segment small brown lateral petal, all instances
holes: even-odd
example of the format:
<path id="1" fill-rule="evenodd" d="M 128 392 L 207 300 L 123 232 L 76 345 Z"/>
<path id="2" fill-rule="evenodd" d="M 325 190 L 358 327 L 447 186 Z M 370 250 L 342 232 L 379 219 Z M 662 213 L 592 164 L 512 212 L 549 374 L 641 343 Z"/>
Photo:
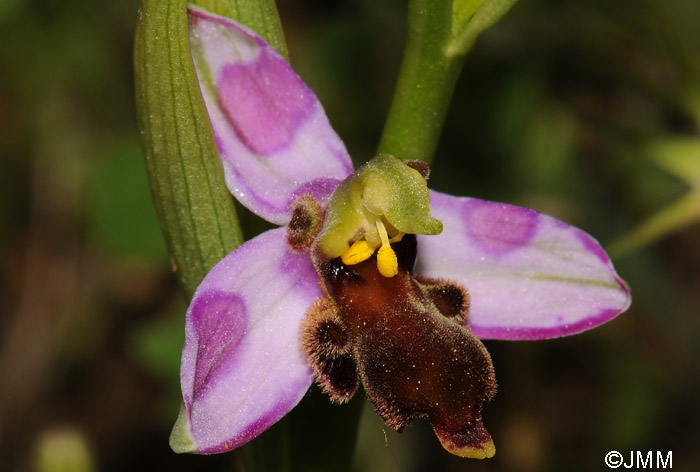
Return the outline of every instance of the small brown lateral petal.
<path id="1" fill-rule="evenodd" d="M 453 318 L 461 324 L 466 325 L 470 306 L 470 297 L 467 290 L 458 284 L 444 279 L 438 279 L 416 276 L 416 280 L 420 283 L 427 295 L 443 315 L 449 318 Z"/>
<path id="2" fill-rule="evenodd" d="M 345 323 L 339 316 L 336 306 L 329 297 L 323 297 L 312 305 L 306 313 L 306 317 L 301 327 L 301 345 L 310 365 L 314 371 L 317 382 L 324 392 L 328 394 L 333 402 L 338 403 L 347 402 L 354 394 L 358 385 L 358 372 L 357 365 L 351 351 L 350 333 Z"/>
<path id="3" fill-rule="evenodd" d="M 426 181 L 428 178 L 430 173 L 430 169 L 427 163 L 419 160 L 415 160 L 411 161 L 403 161 L 407 166 L 419 172 Z"/>
<path id="4" fill-rule="evenodd" d="M 336 304 L 337 314 L 345 322 L 350 335 L 352 350 L 366 392 L 376 411 L 390 427 L 399 430 L 417 416 L 427 416 L 441 442 L 449 452 L 465 457 L 490 458 L 495 451 L 490 436 L 482 424 L 481 407 L 495 395 L 496 382 L 490 357 L 484 346 L 460 320 L 469 299 L 457 286 L 443 281 L 424 279 L 427 288 L 414 279 L 410 272 L 415 255 L 415 236 L 408 235 L 400 242 L 392 245 L 399 259 L 399 274 L 390 278 L 381 276 L 376 269 L 376 256 L 349 268 L 336 259 L 332 261 L 315 261 L 323 276 L 327 292 Z"/>
<path id="5" fill-rule="evenodd" d="M 309 248 L 320 231 L 323 223 L 323 210 L 317 201 L 311 195 L 301 195 L 295 199 L 291 206 L 292 217 L 287 226 L 287 237 L 290 248 L 296 252 L 302 252 Z"/>

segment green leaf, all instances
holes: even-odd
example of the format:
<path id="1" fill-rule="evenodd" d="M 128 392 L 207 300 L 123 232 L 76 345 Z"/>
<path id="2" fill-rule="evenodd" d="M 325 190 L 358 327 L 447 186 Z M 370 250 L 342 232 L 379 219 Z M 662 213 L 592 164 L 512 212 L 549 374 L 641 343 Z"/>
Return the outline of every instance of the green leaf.
<path id="1" fill-rule="evenodd" d="M 187 32 L 188 21 L 185 0 L 162 1 L 142 0 L 137 23 L 134 56 L 137 114 L 152 195 L 176 274 L 189 298 L 209 269 L 243 241 L 242 235 L 232 198 L 226 187 L 216 145 L 193 67 Z M 199 0 L 197 4 L 216 13 L 227 15 L 258 31 L 280 51 L 286 55 L 286 47 L 274 0 Z"/>
<path id="2" fill-rule="evenodd" d="M 482 2 L 475 0 L 455 0 L 455 4 L 466 4 L 456 10 L 452 32 L 451 41 L 446 50 L 446 54 L 449 56 L 466 54 L 471 48 L 478 35 L 493 25 L 505 15 L 516 2 L 518 0 L 486 0 Z M 473 12 L 473 8 L 478 2 L 479 4 L 474 13 L 467 18 L 470 11 Z M 459 16 L 456 15 L 459 10 Z"/>
<path id="3" fill-rule="evenodd" d="M 166 2 L 143 0 L 139 12 L 135 42 L 134 59 L 138 121 L 152 194 L 161 225 L 172 259 L 174 271 L 188 296 L 192 294 L 209 269 L 243 241 L 232 199 L 225 185 L 221 163 L 194 71 L 188 42 L 186 2 L 182 0 Z"/>
<path id="4" fill-rule="evenodd" d="M 646 219 L 636 227 L 608 247 L 608 252 L 612 258 L 619 258 L 655 242 L 673 232 L 681 229 L 700 220 L 700 191 L 694 189 Z"/>
<path id="5" fill-rule="evenodd" d="M 691 188 L 688 192 L 649 217 L 609 246 L 609 252 L 612 257 L 620 257 L 652 243 L 671 233 L 679 230 L 700 220 L 700 139 L 693 137 L 679 137 L 656 141 L 649 144 L 647 150 L 653 162 L 661 169 L 667 172 L 686 184 Z"/>
<path id="6" fill-rule="evenodd" d="M 648 148 L 648 151 L 651 155 L 653 162 L 660 168 L 692 187 L 696 187 L 700 190 L 700 139 L 693 137 L 680 137 L 666 139 L 651 143 Z"/>
<path id="7" fill-rule="evenodd" d="M 453 42 L 459 38 L 459 37 L 468 25 L 474 14 L 484 2 L 484 0 L 454 0 L 453 3 L 452 23 L 450 40 Z"/>

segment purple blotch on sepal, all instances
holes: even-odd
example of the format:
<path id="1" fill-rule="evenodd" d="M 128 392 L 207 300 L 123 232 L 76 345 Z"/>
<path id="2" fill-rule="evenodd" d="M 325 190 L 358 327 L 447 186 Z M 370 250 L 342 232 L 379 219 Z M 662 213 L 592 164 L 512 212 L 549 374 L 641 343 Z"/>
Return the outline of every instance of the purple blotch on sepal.
<path id="1" fill-rule="evenodd" d="M 190 42 L 195 68 L 224 169 L 226 185 L 240 203 L 267 221 L 282 225 L 288 223 L 291 216 L 290 209 L 296 190 L 312 182 L 328 179 L 340 181 L 352 172 L 352 163 L 343 143 L 332 128 L 318 99 L 280 54 L 253 31 L 229 19 L 208 13 L 195 7 L 190 7 Z"/>
<path id="2" fill-rule="evenodd" d="M 500 203 L 474 199 L 463 203 L 461 210 L 466 233 L 474 243 L 480 247 L 484 252 L 494 256 L 501 256 L 528 244 L 536 232 L 539 218 L 539 214 L 529 209 Z"/>
<path id="3" fill-rule="evenodd" d="M 306 85 L 280 57 L 272 55 L 268 48 L 261 48 L 259 57 L 255 63 L 230 65 L 223 68 L 217 82 L 220 103 L 231 123 L 247 147 L 257 154 L 268 155 L 286 148 L 293 142 L 297 128 L 310 116 L 315 104 L 313 94 Z"/>
<path id="4" fill-rule="evenodd" d="M 196 358 L 192 399 L 197 401 L 204 394 L 215 376 L 222 367 L 229 366 L 229 358 L 235 353 L 235 349 L 244 334 L 247 321 L 245 306 L 243 301 L 238 295 L 219 292 L 208 292 L 198 296 L 190 315 L 193 328 L 197 333 L 197 354 Z"/>

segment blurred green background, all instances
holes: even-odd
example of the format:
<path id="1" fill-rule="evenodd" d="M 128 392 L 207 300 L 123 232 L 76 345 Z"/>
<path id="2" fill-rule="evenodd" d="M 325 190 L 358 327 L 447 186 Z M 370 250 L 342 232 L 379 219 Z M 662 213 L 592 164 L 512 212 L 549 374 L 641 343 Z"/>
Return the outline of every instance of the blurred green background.
<path id="1" fill-rule="evenodd" d="M 353 467 L 357 471 L 603 471 L 607 451 L 673 451 L 674 470 L 695 470 L 700 458 L 700 197 L 700 1 L 596 0 L 521 0 L 502 22 L 481 37 L 464 66 L 434 165 L 430 186 L 448 192 L 527 205 L 584 228 L 612 250 L 618 272 L 632 286 L 633 304 L 629 311 L 607 325 L 575 337 L 532 343 L 489 342 L 500 390 L 485 412 L 485 422 L 499 450 L 490 461 L 459 460 L 444 452 L 425 421 L 416 421 L 400 435 L 390 430 L 365 407 Z M 0 469 L 13 471 L 236 470 L 241 460 L 235 453 L 212 457 L 175 456 L 166 442 L 180 402 L 178 373 L 186 303 L 174 279 L 151 202 L 135 124 L 131 54 L 138 1 L 92 2 L 84 0 L 1 0 L 0 11 L 0 290 L 3 302 L 0 329 Z M 294 67 L 317 93 L 357 164 L 372 156 L 388 108 L 404 37 L 405 1 L 280 0 L 279 5 Z M 242 213 L 247 237 L 260 230 L 260 222 Z M 317 427 L 333 435 L 344 426 L 320 420 Z M 314 455 L 313 442 L 302 452 Z"/>

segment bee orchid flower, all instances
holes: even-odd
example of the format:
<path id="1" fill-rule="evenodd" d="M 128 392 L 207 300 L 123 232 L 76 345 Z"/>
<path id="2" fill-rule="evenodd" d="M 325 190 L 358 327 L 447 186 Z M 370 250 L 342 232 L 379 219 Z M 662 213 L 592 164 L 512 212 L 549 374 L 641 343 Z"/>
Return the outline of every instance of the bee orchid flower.
<path id="1" fill-rule="evenodd" d="M 280 226 L 251 239 L 222 259 L 200 283 L 187 312 L 181 371 L 183 405 L 170 440 L 175 452 L 218 453 L 237 448 L 259 435 L 295 407 L 314 381 L 338 404 L 348 400 L 361 383 L 377 414 L 392 428 L 399 430 L 415 417 L 427 417 L 443 447 L 456 456 L 490 458 L 496 450 L 482 420 L 481 409 L 494 395 L 496 387 L 493 366 L 482 339 L 537 340 L 575 334 L 609 321 L 630 306 L 630 293 L 599 244 L 588 233 L 527 208 L 427 190 L 427 165 L 381 154 L 355 171 L 344 145 L 331 127 L 316 96 L 295 73 L 287 62 L 257 34 L 229 19 L 191 7 L 189 22 L 192 55 L 230 191 L 243 205 L 261 217 Z"/>

